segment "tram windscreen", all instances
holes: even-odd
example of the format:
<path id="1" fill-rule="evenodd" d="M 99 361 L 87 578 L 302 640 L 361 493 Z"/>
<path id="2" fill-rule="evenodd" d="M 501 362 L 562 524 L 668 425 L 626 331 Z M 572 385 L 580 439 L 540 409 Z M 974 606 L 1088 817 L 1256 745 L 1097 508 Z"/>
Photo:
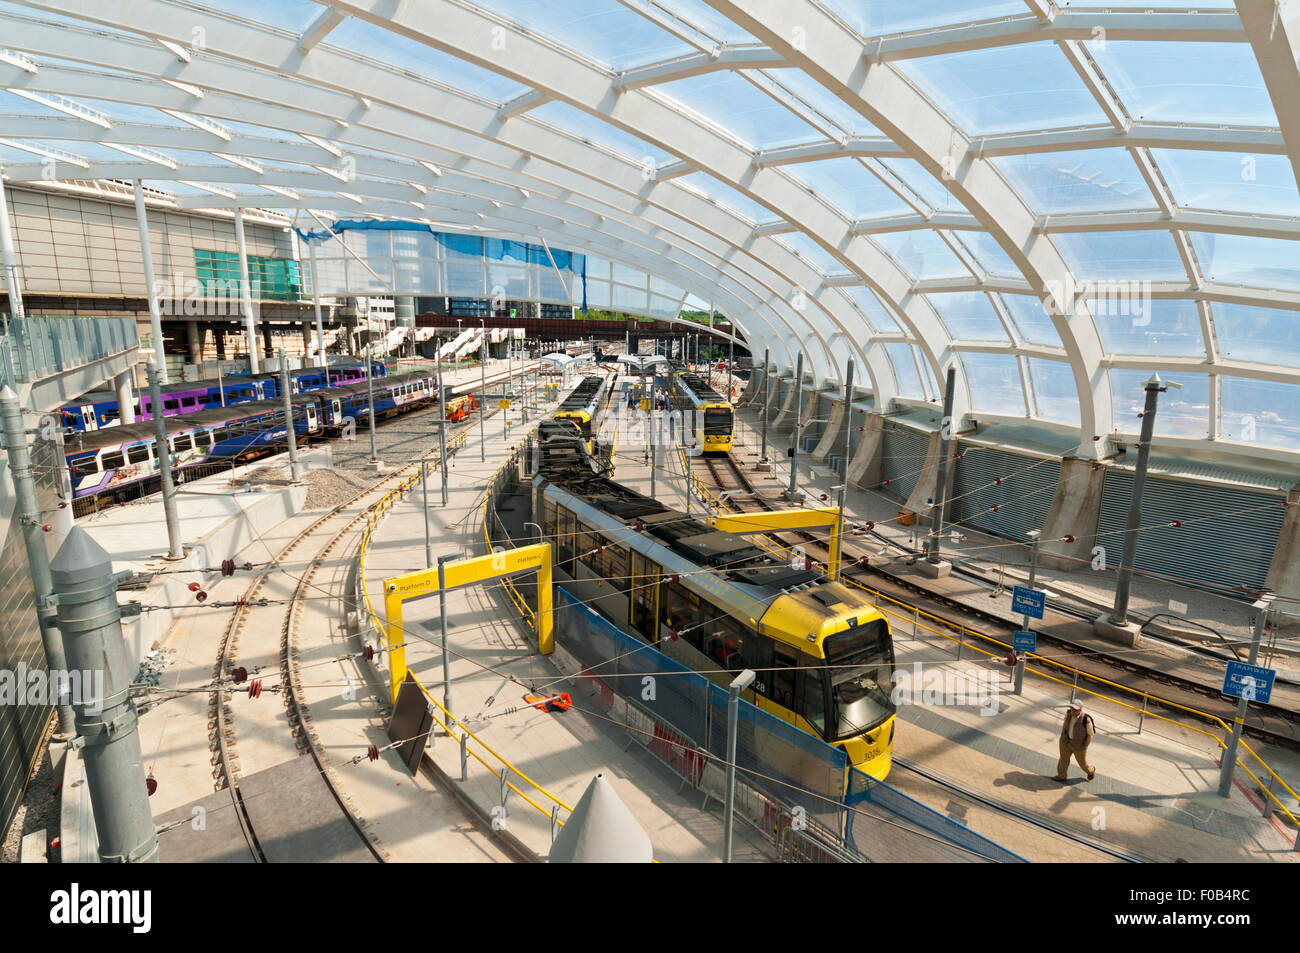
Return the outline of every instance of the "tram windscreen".
<path id="1" fill-rule="evenodd" d="M 824 643 L 826 662 L 831 679 L 832 722 L 835 726 L 835 741 L 851 738 L 877 726 L 894 712 L 895 708 L 888 691 L 892 676 L 892 656 L 887 625 L 884 620 L 877 620 L 828 637 Z"/>
<path id="2" fill-rule="evenodd" d="M 725 408 L 707 408 L 704 413 L 704 432 L 706 436 L 730 435 L 732 431 L 732 410 Z"/>

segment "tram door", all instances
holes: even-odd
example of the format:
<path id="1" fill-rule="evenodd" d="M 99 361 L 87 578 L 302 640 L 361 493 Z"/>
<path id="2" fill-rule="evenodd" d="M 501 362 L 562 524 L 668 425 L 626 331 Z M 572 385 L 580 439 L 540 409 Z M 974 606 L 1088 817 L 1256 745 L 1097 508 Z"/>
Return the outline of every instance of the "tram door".
<path id="1" fill-rule="evenodd" d="M 81 412 L 84 430 L 89 431 L 97 430 L 98 428 L 95 411 L 93 405 L 82 405 Z"/>
<path id="2" fill-rule="evenodd" d="M 317 419 L 316 408 L 314 404 L 308 404 L 306 407 L 307 433 L 315 433 L 318 429 L 318 423 Z"/>
<path id="3" fill-rule="evenodd" d="M 332 415 L 331 425 L 336 425 L 341 424 L 342 420 L 341 401 L 337 398 L 331 399 Z"/>
<path id="4" fill-rule="evenodd" d="M 635 631 L 646 641 L 653 644 L 658 640 L 657 621 L 659 613 L 658 601 L 659 585 L 658 567 L 639 553 L 632 552 L 632 592 L 629 606 L 630 612 L 630 621 Z"/>

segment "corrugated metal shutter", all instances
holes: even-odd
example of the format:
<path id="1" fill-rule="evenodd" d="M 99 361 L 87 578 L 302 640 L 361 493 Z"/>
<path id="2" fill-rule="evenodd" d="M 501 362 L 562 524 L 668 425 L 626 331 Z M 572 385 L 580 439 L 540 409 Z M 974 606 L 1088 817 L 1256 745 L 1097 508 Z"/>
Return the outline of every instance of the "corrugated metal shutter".
<path id="1" fill-rule="evenodd" d="M 959 441 L 959 451 L 964 453 L 956 463 L 952 493 L 953 503 L 950 514 L 955 521 L 1021 541 L 1027 540 L 1027 531 L 1043 527 L 1051 508 L 1061 469 L 1059 460 L 1039 458 Z"/>
<path id="2" fill-rule="evenodd" d="M 1257 588 L 1264 585 L 1285 515 L 1284 496 L 1217 485 L 1149 476 L 1143 498 L 1141 527 L 1134 568 L 1193 585 L 1200 583 Z M 1105 478 L 1097 544 L 1105 547 L 1108 567 L 1118 568 L 1122 557 L 1125 528 L 1134 475 L 1128 470 L 1110 469 Z M 1167 525 L 1176 520 L 1184 524 L 1177 528 Z"/>
<path id="3" fill-rule="evenodd" d="M 906 499 L 912 492 L 925 465 L 929 447 L 930 437 L 928 433 L 887 420 L 883 426 L 881 460 L 883 479 L 890 481 L 886 489 Z"/>

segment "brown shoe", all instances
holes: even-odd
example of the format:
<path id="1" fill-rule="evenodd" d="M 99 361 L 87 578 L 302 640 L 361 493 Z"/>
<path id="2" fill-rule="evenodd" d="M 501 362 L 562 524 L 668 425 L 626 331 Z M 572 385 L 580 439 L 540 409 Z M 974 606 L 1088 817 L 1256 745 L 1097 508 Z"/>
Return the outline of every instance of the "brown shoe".
<path id="1" fill-rule="evenodd" d="M 1089 772 L 1087 776 L 1087 781 L 1092 781 L 1095 776 L 1095 769 Z"/>
<path id="2" fill-rule="evenodd" d="M 1068 779 L 1064 777 L 1053 777 L 1054 781 L 1065 783 Z"/>

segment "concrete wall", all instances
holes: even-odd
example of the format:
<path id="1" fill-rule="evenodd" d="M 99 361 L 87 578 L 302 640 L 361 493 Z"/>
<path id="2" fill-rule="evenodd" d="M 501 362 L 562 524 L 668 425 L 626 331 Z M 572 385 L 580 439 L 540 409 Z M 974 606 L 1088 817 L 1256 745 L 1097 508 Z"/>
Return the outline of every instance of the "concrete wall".
<path id="1" fill-rule="evenodd" d="M 916 513 L 919 521 L 927 521 L 932 518 L 933 503 L 929 502 L 934 497 L 941 454 L 941 434 L 936 430 L 930 437 L 926 461 L 922 472 L 912 493 L 904 505 L 908 509 Z M 948 521 L 951 510 L 952 485 L 956 470 L 951 454 L 955 448 L 950 443 L 949 448 L 950 457 L 946 477 L 944 522 Z"/>
<path id="2" fill-rule="evenodd" d="M 1295 601 L 1282 601 L 1300 599 L 1300 484 L 1288 493 L 1286 514 L 1265 584 L 1279 596 L 1278 611 L 1300 619 L 1300 608 Z"/>
<path id="3" fill-rule="evenodd" d="M 1101 509 L 1106 472 L 1106 467 L 1084 460 L 1067 458 L 1062 460 L 1061 473 L 1048 517 L 1042 529 L 1039 560 L 1044 568 L 1072 571 L 1088 565 L 1096 538 L 1096 530 Z M 1067 535 L 1075 535 L 1075 541 L 1069 544 L 1062 539 Z"/>

